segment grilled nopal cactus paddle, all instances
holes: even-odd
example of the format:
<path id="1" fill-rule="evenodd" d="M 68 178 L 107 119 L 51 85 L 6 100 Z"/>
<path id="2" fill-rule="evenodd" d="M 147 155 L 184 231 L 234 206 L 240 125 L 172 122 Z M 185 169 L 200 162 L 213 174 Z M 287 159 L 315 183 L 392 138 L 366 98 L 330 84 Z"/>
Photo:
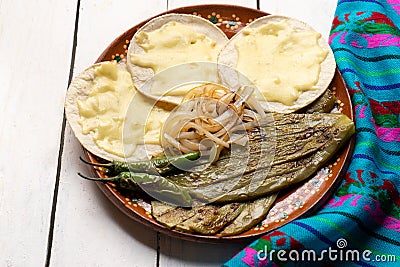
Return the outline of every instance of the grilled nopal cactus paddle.
<path id="1" fill-rule="evenodd" d="M 195 206 L 191 208 L 184 208 L 171 205 L 158 201 L 152 201 L 152 215 L 156 220 L 169 228 L 180 230 L 186 232 L 192 232 L 209 235 L 210 234 L 217 234 L 221 236 L 229 236 L 241 233 L 249 229 L 254 226 L 262 220 L 268 212 L 276 198 L 278 194 L 273 192 L 273 194 L 251 201 L 240 203 L 233 203 L 222 205 L 217 205 L 211 204 L 199 206 Z"/>
<path id="2" fill-rule="evenodd" d="M 214 205 L 212 204 L 195 206 L 191 208 L 175 207 L 166 203 L 157 201 L 152 201 L 152 214 L 156 219 L 156 220 L 170 228 L 174 228 L 186 232 L 194 232 L 207 235 L 214 234 L 235 219 L 242 212 L 245 207 L 245 203 L 231 203 L 223 205 Z"/>
<path id="3" fill-rule="evenodd" d="M 214 234 L 237 217 L 244 208 L 244 203 L 230 203 L 222 206 L 208 205 L 203 206 L 198 208 L 196 214 L 192 217 L 185 221 L 175 226 L 175 228 L 182 231 L 193 232 L 199 233 L 207 235 Z"/>
<path id="4" fill-rule="evenodd" d="M 329 87 L 324 93 L 323 95 L 319 97 L 319 98 L 309 105 L 303 108 L 298 111 L 295 112 L 297 113 L 329 113 L 333 108 L 335 104 L 336 100 L 336 98 L 333 92 Z"/>
<path id="5" fill-rule="evenodd" d="M 244 201 L 272 193 L 308 178 L 333 156 L 338 150 L 351 136 L 354 132 L 354 123 L 346 116 L 342 114 L 325 114 L 321 113 L 307 114 L 295 114 L 274 114 L 274 120 L 259 121 L 260 127 L 254 128 L 250 133 L 249 150 L 248 159 L 242 159 L 240 155 L 236 155 L 236 160 L 231 157 L 222 158 L 216 164 L 198 172 L 176 174 L 166 177 L 178 185 L 188 189 L 194 198 L 210 195 L 210 191 L 220 187 L 222 194 L 212 200 L 216 202 L 225 202 Z M 275 154 L 272 161 L 269 157 L 262 156 L 262 149 L 268 149 L 270 145 L 275 145 Z M 245 170 L 239 170 L 238 165 L 241 161 L 246 163 Z"/>
<path id="6" fill-rule="evenodd" d="M 341 146 L 355 133 L 354 124 L 347 116 L 340 114 L 298 114 L 297 119 L 303 120 L 300 124 L 312 126 L 291 129 L 291 122 L 280 115 L 276 117 L 277 140 L 275 157 L 271 167 L 267 172 L 261 174 L 254 172 L 249 175 L 244 175 L 243 179 L 238 182 L 238 186 L 233 190 L 221 197 L 218 201 L 230 201 L 235 198 L 235 201 L 246 200 L 253 197 L 258 197 L 268 193 L 277 191 L 308 178 L 313 174 L 336 153 Z"/>
<path id="7" fill-rule="evenodd" d="M 229 236 L 239 234 L 245 231 L 250 229 L 254 226 L 258 224 L 267 214 L 271 207 L 277 197 L 278 193 L 272 193 L 271 195 L 265 196 L 245 203 L 245 206 L 239 215 L 230 223 L 218 233 L 221 236 Z"/>
<path id="8" fill-rule="evenodd" d="M 194 216 L 197 212 L 196 208 L 185 208 L 172 205 L 164 202 L 158 201 L 151 201 L 152 212 L 152 216 L 159 222 L 169 228 L 173 228 L 177 225 L 181 223 Z"/>

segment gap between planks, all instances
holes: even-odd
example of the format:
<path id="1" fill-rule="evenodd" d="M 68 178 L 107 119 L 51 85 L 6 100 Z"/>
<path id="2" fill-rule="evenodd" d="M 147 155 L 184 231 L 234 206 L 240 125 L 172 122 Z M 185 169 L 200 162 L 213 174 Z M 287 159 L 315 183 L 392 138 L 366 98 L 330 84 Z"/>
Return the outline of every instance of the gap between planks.
<path id="1" fill-rule="evenodd" d="M 59 151 L 58 156 L 57 166 L 56 177 L 54 188 L 52 205 L 49 230 L 47 245 L 47 251 L 46 258 L 45 267 L 49 267 L 50 266 L 52 247 L 53 243 L 54 229 L 55 219 L 57 203 L 59 188 L 61 168 L 63 151 L 64 147 L 64 141 L 65 135 L 66 121 L 65 110 L 63 113 L 63 118 L 60 139 Z M 77 36 L 78 32 L 79 18 L 80 0 L 77 0 L 76 15 L 75 20 L 72 51 L 71 54 L 71 58 L 69 76 L 67 88 L 71 82 L 73 77 L 73 71 L 75 63 L 75 59 L 77 43 Z"/>

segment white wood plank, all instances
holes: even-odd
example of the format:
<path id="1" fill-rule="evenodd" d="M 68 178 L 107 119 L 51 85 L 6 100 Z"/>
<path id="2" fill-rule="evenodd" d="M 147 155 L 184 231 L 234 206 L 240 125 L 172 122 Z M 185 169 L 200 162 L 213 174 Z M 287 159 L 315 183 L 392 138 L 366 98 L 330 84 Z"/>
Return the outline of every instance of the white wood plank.
<path id="1" fill-rule="evenodd" d="M 149 18 L 167 10 L 167 0 L 134 1 L 126 0 L 113 1 L 107 0 L 81 0 L 79 24 L 78 40 L 74 70 L 75 74 L 80 72 L 90 65 L 94 63 L 100 55 L 115 38 L 135 25 Z"/>
<path id="2" fill-rule="evenodd" d="M 98 188 L 96 184 L 82 179 L 77 176 L 78 172 L 90 174 L 88 168 L 78 160 L 83 150 L 73 135 L 69 126 L 67 126 L 59 193 L 57 204 L 57 213 L 54 234 L 54 240 L 51 261 L 51 266 L 139 266 L 154 266 L 156 262 L 157 233 L 132 220 L 117 209 Z"/>
<path id="3" fill-rule="evenodd" d="M 205 267 L 220 266 L 232 257 L 239 251 L 245 247 L 248 243 L 234 244 L 216 244 L 196 243 L 188 241 L 172 238 L 162 234 L 160 236 L 160 266 L 165 267 L 196 267 L 203 266 Z"/>
<path id="4" fill-rule="evenodd" d="M 119 211 L 101 192 L 95 184 L 82 180 L 77 176 L 77 172 L 89 173 L 86 167 L 79 161 L 79 157 L 82 153 L 80 145 L 68 126 L 65 135 L 65 145 L 62 160 L 62 170 L 59 191 L 51 262 L 51 266 L 112 266 L 116 264 L 120 266 L 152 266 L 156 264 L 157 250 L 157 233 L 130 219 Z M 119 35 L 141 21 L 166 10 L 166 0 L 148 1 L 109 1 L 81 0 L 78 34 L 74 71 L 75 75 L 93 63 L 105 48 Z"/>
<path id="5" fill-rule="evenodd" d="M 52 202 L 56 173 L 63 112 L 63 101 L 68 81 L 73 37 L 76 2 L 68 0 L 50 1 L 41 0 L 33 1 L 23 1 L 1 0 L 0 6 L 0 148 L 0 266 L 41 266 L 45 263 Z"/>
<path id="6" fill-rule="evenodd" d="M 235 5 L 248 7 L 253 8 L 257 8 L 257 0 L 234 0 L 236 1 L 228 0 L 168 0 L 168 9 L 172 9 L 180 7 L 193 5 L 214 4 L 222 4 Z"/>
<path id="7" fill-rule="evenodd" d="M 266 0 L 264 1 L 260 1 L 260 9 L 266 12 L 273 14 L 277 14 L 284 15 L 296 18 L 308 23 L 317 31 L 321 33 L 326 40 L 328 38 L 334 15 L 337 3 L 337 0 L 304 0 L 300 1 L 294 0 Z"/>

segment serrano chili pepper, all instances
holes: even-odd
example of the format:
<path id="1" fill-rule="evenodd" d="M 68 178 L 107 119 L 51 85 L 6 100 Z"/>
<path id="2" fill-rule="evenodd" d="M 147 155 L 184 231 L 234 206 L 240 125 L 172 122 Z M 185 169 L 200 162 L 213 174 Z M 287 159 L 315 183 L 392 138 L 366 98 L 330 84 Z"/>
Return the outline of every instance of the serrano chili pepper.
<path id="1" fill-rule="evenodd" d="M 105 178 L 99 178 L 87 177 L 78 172 L 78 175 L 85 179 L 93 181 L 101 182 L 105 183 L 109 182 L 114 183 L 117 187 L 128 190 L 142 190 L 150 195 L 155 198 L 175 205 L 187 207 L 192 205 L 192 198 L 190 195 L 188 190 L 172 182 L 161 176 L 157 175 L 153 175 L 146 173 L 122 172 L 116 176 Z"/>
<path id="2" fill-rule="evenodd" d="M 155 174 L 155 171 L 161 175 L 169 173 L 178 169 L 176 165 L 184 164 L 186 160 L 190 161 L 195 160 L 199 158 L 199 152 L 194 152 L 190 153 L 177 156 L 161 158 L 156 158 L 148 161 L 134 162 L 129 162 L 113 161 L 109 163 L 95 163 L 89 162 L 85 160 L 81 157 L 80 159 L 85 163 L 94 166 L 106 168 L 104 173 L 109 176 L 113 176 L 123 172 L 131 172 L 146 173 Z"/>

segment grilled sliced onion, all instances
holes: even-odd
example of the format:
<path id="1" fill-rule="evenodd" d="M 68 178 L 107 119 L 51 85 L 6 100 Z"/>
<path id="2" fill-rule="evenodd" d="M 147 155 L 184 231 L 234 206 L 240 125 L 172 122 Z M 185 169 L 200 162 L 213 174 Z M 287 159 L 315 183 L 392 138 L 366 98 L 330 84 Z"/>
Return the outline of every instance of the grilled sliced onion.
<path id="1" fill-rule="evenodd" d="M 213 161 L 217 160 L 222 149 L 227 148 L 233 143 L 243 146 L 247 143 L 246 131 L 250 123 L 246 123 L 266 116 L 260 104 L 252 96 L 253 88 L 248 86 L 240 88 L 237 92 L 233 92 L 222 86 L 210 83 L 195 88 L 191 90 L 186 94 L 177 110 L 172 113 L 165 123 L 163 129 L 164 135 L 164 139 L 169 145 L 182 152 L 187 153 L 193 151 L 204 151 L 208 149 L 208 153 Z M 246 105 L 255 110 L 255 112 L 246 108 Z M 233 133 L 239 129 L 242 133 Z"/>

